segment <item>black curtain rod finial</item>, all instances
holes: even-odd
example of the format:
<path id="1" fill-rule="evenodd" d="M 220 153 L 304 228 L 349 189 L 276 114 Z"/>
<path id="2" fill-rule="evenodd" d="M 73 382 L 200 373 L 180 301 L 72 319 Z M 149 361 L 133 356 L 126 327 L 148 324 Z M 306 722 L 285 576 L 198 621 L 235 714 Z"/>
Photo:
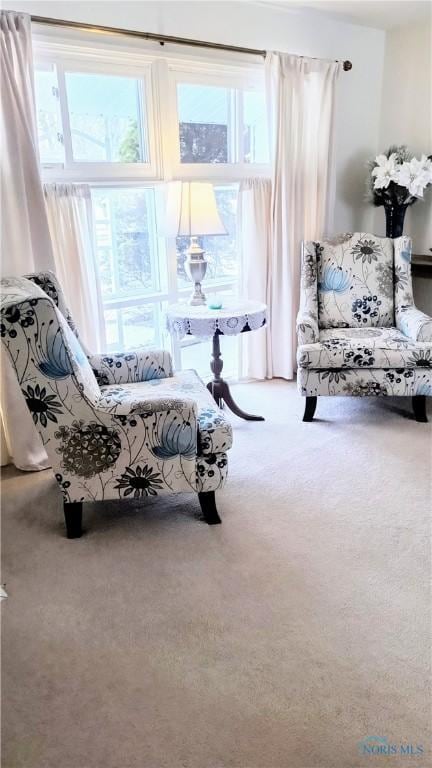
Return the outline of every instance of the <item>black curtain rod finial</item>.
<path id="1" fill-rule="evenodd" d="M 343 62 L 343 67 L 344 71 L 350 71 L 352 68 L 352 62 L 348 60 L 347 60 Z"/>

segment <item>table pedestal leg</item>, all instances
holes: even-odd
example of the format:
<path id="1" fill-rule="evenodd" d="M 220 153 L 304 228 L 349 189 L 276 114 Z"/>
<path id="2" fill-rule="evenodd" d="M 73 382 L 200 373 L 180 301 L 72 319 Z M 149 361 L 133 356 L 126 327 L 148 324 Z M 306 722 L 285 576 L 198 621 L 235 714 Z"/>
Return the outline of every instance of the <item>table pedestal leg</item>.
<path id="1" fill-rule="evenodd" d="M 255 421 L 259 421 L 264 420 L 264 417 L 256 415 L 249 414 L 245 412 L 237 405 L 233 399 L 227 382 L 220 375 L 223 368 L 223 363 L 220 350 L 219 334 L 213 335 L 213 343 L 212 358 L 210 364 L 211 369 L 213 373 L 213 380 L 206 385 L 219 407 L 224 403 L 236 415 L 246 420 Z"/>

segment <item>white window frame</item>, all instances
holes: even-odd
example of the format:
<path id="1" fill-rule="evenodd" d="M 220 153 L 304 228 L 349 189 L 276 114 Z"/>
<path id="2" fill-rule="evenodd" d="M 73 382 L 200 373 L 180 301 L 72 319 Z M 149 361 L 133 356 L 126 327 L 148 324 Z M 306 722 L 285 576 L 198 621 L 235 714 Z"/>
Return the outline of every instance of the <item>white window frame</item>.
<path id="1" fill-rule="evenodd" d="M 170 121 L 171 143 L 174 148 L 172 173 L 174 179 L 195 179 L 218 180 L 226 181 L 228 177 L 237 181 L 252 177 L 267 177 L 269 173 L 269 163 L 245 163 L 241 157 L 243 150 L 241 143 L 243 120 L 243 91 L 263 91 L 264 79 L 264 73 L 255 72 L 252 77 L 249 71 L 245 73 L 229 71 L 220 71 L 216 73 L 212 70 L 204 71 L 202 67 L 198 73 L 196 67 L 175 64 L 169 64 L 169 90 L 172 115 Z M 225 163 L 181 163 L 180 156 L 179 118 L 177 103 L 177 85 L 182 83 L 196 85 L 205 85 L 231 89 L 234 93 L 234 114 L 232 144 L 231 153 L 232 161 Z"/>
<path id="2" fill-rule="evenodd" d="M 47 182 L 63 180 L 68 181 L 96 182 L 103 180 L 157 179 L 161 177 L 159 144 L 156 139 L 156 124 L 152 61 L 146 57 L 140 62 L 135 60 L 123 61 L 117 57 L 103 55 L 91 56 L 91 50 L 79 48 L 70 50 L 70 46 L 66 46 L 60 51 L 48 44 L 36 46 L 34 58 L 36 69 L 55 65 L 57 74 L 65 156 L 65 163 L 50 163 L 42 164 L 42 179 Z M 137 79 L 141 88 L 140 114 L 145 117 L 144 129 L 147 139 L 149 163 L 93 162 L 80 162 L 73 159 L 65 76 L 66 72 L 110 75 Z"/>
<path id="3" fill-rule="evenodd" d="M 217 164 L 181 163 L 178 124 L 177 95 L 177 83 L 212 85 L 240 91 L 238 99 L 235 144 L 240 147 L 242 113 L 241 90 L 262 91 L 264 87 L 264 69 L 247 59 L 242 59 L 234 65 L 231 58 L 222 62 L 219 52 L 208 52 L 194 56 L 155 50 L 137 52 L 137 47 L 118 39 L 107 44 L 95 39 L 91 33 L 77 33 L 65 35 L 64 42 L 52 42 L 52 35 L 39 34 L 35 37 L 34 48 L 35 66 L 55 65 L 60 73 L 68 68 L 72 71 L 118 75 L 142 80 L 147 124 L 149 163 L 80 163 L 75 161 L 65 164 L 43 164 L 42 171 L 43 181 L 82 181 L 97 182 L 101 180 L 142 180 L 199 179 L 227 183 L 253 177 L 269 177 L 271 167 L 266 163 L 246 163 L 237 161 Z M 64 88 L 62 95 L 62 118 L 64 135 L 68 125 Z M 70 43 L 71 37 L 76 39 L 76 43 Z M 66 142 L 71 138 L 64 136 Z"/>

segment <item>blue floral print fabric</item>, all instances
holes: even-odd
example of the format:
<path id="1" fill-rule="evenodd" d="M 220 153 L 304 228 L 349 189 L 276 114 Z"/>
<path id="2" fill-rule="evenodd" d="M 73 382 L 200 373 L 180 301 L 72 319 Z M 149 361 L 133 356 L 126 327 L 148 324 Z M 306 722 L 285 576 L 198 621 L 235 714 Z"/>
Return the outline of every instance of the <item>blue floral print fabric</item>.
<path id="1" fill-rule="evenodd" d="M 298 349 L 297 356 L 298 369 L 297 380 L 300 393 L 307 396 L 324 395 L 432 395 L 432 319 L 415 307 L 412 289 L 411 266 L 411 239 L 405 236 L 393 240 L 363 233 L 340 235 L 324 242 L 304 242 L 302 246 L 301 289 L 300 308 L 297 320 Z"/>
<path id="2" fill-rule="evenodd" d="M 223 486 L 227 476 L 227 451 L 232 443 L 232 428 L 195 372 L 185 372 L 173 377 L 171 358 L 168 352 L 141 350 L 115 355 L 86 355 L 74 331 L 73 321 L 63 317 L 51 275 L 44 272 L 40 279 L 6 278 L 1 281 L 0 328 L 2 341 L 12 361 L 23 395 L 23 407 L 28 407 L 51 462 L 58 483 L 67 502 L 151 496 L 166 492 L 191 491 L 214 491 Z"/>
<path id="3" fill-rule="evenodd" d="M 362 233 L 356 233 L 320 242 L 315 245 L 317 257 L 318 273 L 318 312 L 320 328 L 356 327 L 389 327 L 394 325 L 393 270 L 393 245 L 391 240 Z"/>
<path id="4" fill-rule="evenodd" d="M 299 367 L 320 369 L 325 368 L 408 368 L 423 367 L 432 369 L 432 342 L 417 342 L 406 336 L 398 328 L 368 328 L 362 329 L 352 328 L 347 329 L 325 329 L 320 332 L 318 342 L 314 344 L 304 344 L 298 349 L 297 360 Z"/>
<path id="5" fill-rule="evenodd" d="M 299 368 L 297 376 L 299 393 L 305 396 L 329 395 L 374 396 L 382 395 L 387 396 L 412 396 L 421 395 L 432 396 L 432 378 L 431 371 L 423 368 L 393 369 L 338 369 L 316 370 L 304 368 Z"/>

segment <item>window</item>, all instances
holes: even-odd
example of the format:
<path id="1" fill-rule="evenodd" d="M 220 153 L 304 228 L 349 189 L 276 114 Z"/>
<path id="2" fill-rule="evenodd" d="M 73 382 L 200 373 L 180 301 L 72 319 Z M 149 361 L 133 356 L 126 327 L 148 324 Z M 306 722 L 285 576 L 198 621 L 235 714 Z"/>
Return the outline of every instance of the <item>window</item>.
<path id="1" fill-rule="evenodd" d="M 79 162 L 120 162 L 129 163 L 148 162 L 148 151 L 145 134 L 145 117 L 141 115 L 143 101 L 140 81 L 133 78 L 76 72 L 65 72 L 66 93 L 69 116 L 73 160 Z"/>
<path id="2" fill-rule="evenodd" d="M 95 242 L 103 300 L 110 301 L 128 296 L 143 295 L 160 291 L 159 261 L 155 213 L 154 190 L 150 187 L 118 187 L 116 188 L 96 188 L 92 190 Z"/>
<path id="3" fill-rule="evenodd" d="M 154 137 L 151 127 L 152 119 L 152 97 L 151 74 L 149 67 L 142 67 L 136 75 L 133 69 L 127 71 L 108 60 L 103 66 L 100 62 L 93 64 L 84 57 L 63 60 L 57 53 L 51 61 L 36 62 L 35 75 L 36 109 L 41 162 L 45 170 L 44 179 L 78 181 L 119 178 L 156 178 L 158 174 Z"/>
<path id="4" fill-rule="evenodd" d="M 206 376 L 211 352 L 208 343 L 190 336 L 178 343 L 167 335 L 164 316 L 168 303 L 186 299 L 193 288 L 183 269 L 188 238 L 166 239 L 163 234 L 164 196 L 165 180 L 176 178 L 181 180 L 198 179 L 213 182 L 219 211 L 226 228 L 227 235 L 199 238 L 209 261 L 204 287 L 207 296 L 219 295 L 223 300 L 237 293 L 240 266 L 236 239 L 238 182 L 244 177 L 268 174 L 266 119 L 262 70 L 229 65 L 201 56 L 171 60 L 165 51 L 142 53 L 122 41 L 108 50 L 98 39 L 73 33 L 59 46 L 40 36 L 35 37 L 35 84 L 39 146 L 44 181 L 73 181 L 89 183 L 92 197 L 94 249 L 101 286 L 108 349 L 112 351 L 144 344 L 169 348 L 172 343 L 176 366 L 194 367 Z M 236 374 L 237 338 L 231 338 L 224 345 L 224 375 Z"/>
<path id="5" fill-rule="evenodd" d="M 232 140 L 232 91 L 226 88 L 182 83 L 177 85 L 178 118 L 180 149 L 180 159 L 182 163 L 227 163 L 233 161 L 231 150 Z"/>
<path id="6" fill-rule="evenodd" d="M 183 173 L 185 164 L 207 164 L 220 165 L 235 164 L 239 167 L 243 164 L 268 164 L 267 120 L 264 91 L 235 87 L 225 87 L 184 81 L 186 74 L 180 73 L 175 76 L 176 88 L 179 159 Z"/>
<path id="7" fill-rule="evenodd" d="M 135 348 L 141 346 L 166 347 L 169 343 L 164 332 L 164 322 L 162 305 L 139 302 L 139 304 L 115 309 L 105 309 L 104 313 L 107 347 L 106 351 Z"/>

